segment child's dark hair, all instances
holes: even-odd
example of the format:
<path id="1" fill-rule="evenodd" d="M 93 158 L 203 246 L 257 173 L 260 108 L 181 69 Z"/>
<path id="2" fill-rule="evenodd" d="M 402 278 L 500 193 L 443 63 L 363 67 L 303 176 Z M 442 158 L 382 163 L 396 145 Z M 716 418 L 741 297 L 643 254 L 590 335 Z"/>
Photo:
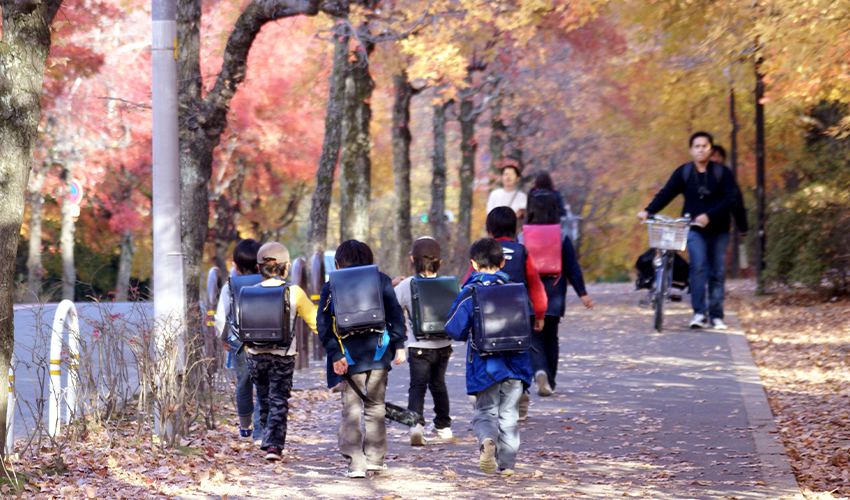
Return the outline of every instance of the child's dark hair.
<path id="1" fill-rule="evenodd" d="M 252 274 L 257 272 L 257 254 L 261 244 L 251 238 L 240 240 L 236 245 L 233 252 L 233 261 L 239 274 Z"/>
<path id="2" fill-rule="evenodd" d="M 549 224 L 558 224 L 560 221 L 558 210 L 558 202 L 553 191 L 546 189 L 534 189 L 529 193 L 527 205 L 526 224 L 540 225 Z"/>
<path id="3" fill-rule="evenodd" d="M 259 264 L 258 265 L 260 273 L 264 279 L 269 279 L 273 277 L 285 277 L 288 267 L 291 263 L 279 263 L 275 261 Z"/>
<path id="4" fill-rule="evenodd" d="M 423 273 L 435 274 L 439 271 L 441 264 L 441 259 L 439 258 L 420 257 L 414 256 L 413 259 L 413 267 L 416 274 L 425 274 Z"/>
<path id="5" fill-rule="evenodd" d="M 546 172 L 541 172 L 536 175 L 534 183 L 534 188 L 541 189 L 545 189 L 549 190 L 554 191 L 554 185 L 550 175 Z"/>
<path id="6" fill-rule="evenodd" d="M 517 216 L 511 207 L 502 206 L 493 208 L 488 215 L 485 223 L 486 229 L 493 238 L 508 237 L 513 239 L 516 235 Z"/>
<path id="7" fill-rule="evenodd" d="M 338 247 L 335 254 L 335 259 L 340 269 L 358 265 L 372 265 L 374 261 L 373 254 L 369 246 L 366 244 L 357 240 L 347 240 Z"/>
<path id="8" fill-rule="evenodd" d="M 483 238 L 474 242 L 470 249 L 470 259 L 477 263 L 480 268 L 501 268 L 504 258 L 503 247 L 498 241 L 492 238 Z"/>

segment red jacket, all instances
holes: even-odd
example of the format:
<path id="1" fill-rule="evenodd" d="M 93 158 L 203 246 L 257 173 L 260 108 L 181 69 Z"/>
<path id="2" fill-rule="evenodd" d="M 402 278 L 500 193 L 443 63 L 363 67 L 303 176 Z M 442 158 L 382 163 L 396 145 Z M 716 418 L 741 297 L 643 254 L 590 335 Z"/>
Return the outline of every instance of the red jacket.
<path id="1" fill-rule="evenodd" d="M 528 289 L 530 298 L 535 315 L 535 319 L 540 320 L 544 320 L 548 305 L 548 299 L 546 292 L 535 263 L 531 255 L 527 253 L 526 266 L 526 276 L 528 283 Z M 517 240 L 507 237 L 494 238 L 498 241 L 515 241 Z M 463 282 L 465 282 L 474 271 L 471 265 Z"/>

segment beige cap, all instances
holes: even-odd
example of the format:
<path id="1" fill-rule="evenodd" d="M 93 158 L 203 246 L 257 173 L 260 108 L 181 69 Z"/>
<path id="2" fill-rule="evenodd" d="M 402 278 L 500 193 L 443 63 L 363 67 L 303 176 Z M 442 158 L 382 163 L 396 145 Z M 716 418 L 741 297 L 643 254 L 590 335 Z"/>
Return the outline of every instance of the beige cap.
<path id="1" fill-rule="evenodd" d="M 257 254 L 257 261 L 259 265 L 271 261 L 275 261 L 279 264 L 284 264 L 290 261 L 290 254 L 287 248 L 283 244 L 276 242 L 270 242 L 262 245 Z"/>

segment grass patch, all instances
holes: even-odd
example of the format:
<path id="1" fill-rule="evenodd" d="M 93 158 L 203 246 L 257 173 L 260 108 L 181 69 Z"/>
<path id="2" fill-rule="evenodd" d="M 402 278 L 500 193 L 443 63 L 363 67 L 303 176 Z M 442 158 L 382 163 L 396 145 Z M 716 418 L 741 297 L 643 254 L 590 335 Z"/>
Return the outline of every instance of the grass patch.
<path id="1" fill-rule="evenodd" d="M 175 444 L 174 449 L 178 451 L 178 455 L 183 456 L 189 456 L 196 455 L 198 456 L 202 455 L 202 452 L 196 449 L 186 446 Z"/>

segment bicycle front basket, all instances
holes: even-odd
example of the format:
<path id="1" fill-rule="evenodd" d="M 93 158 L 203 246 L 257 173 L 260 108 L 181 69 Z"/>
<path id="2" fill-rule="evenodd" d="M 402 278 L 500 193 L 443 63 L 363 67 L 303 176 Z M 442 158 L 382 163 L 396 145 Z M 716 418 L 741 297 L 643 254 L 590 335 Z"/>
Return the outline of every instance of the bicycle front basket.
<path id="1" fill-rule="evenodd" d="M 649 230 L 649 245 L 653 248 L 678 251 L 685 251 L 687 244 L 687 237 L 689 230 L 689 225 L 686 223 L 677 223 L 673 222 L 669 223 L 663 222 L 651 221 L 647 223 Z"/>

